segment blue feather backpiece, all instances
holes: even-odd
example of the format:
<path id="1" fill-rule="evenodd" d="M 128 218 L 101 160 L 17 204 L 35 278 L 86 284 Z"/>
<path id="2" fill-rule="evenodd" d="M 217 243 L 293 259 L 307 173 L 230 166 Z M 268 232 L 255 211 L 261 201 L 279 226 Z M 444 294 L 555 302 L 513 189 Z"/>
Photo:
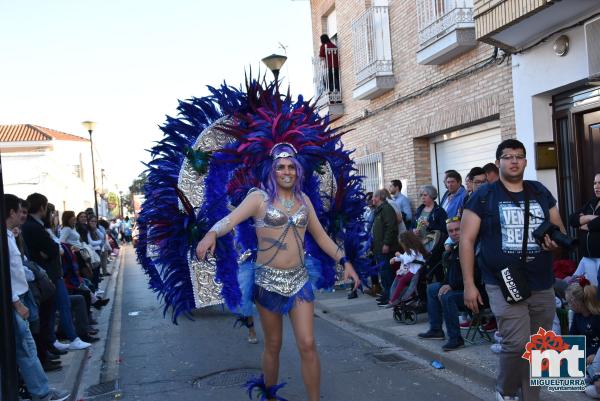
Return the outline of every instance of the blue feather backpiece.
<path id="1" fill-rule="evenodd" d="M 152 159 L 147 165 L 147 182 L 145 186 L 145 200 L 138 219 L 140 231 L 137 253 L 138 259 L 149 279 L 149 285 L 164 304 L 164 314 L 171 310 L 173 323 L 199 306 L 194 271 L 191 265 L 197 243 L 215 223 L 224 217 L 243 200 L 251 188 L 261 186 L 268 176 L 272 162 L 269 152 L 276 143 L 289 142 L 298 150 L 297 159 L 306 171 L 303 191 L 311 200 L 319 220 L 331 238 L 344 247 L 346 255 L 362 278 L 367 277 L 371 272 L 364 246 L 368 241 L 364 228 L 363 213 L 365 205 L 361 179 L 357 174 L 349 151 L 345 149 L 340 139 L 343 134 L 330 128 L 328 118 L 319 117 L 314 104 L 300 96 L 295 100 L 288 94 L 281 94 L 274 83 L 248 78 L 244 88 L 236 88 L 223 84 L 218 87 L 209 87 L 210 96 L 179 101 L 177 117 L 168 117 L 161 129 L 165 135 L 151 150 Z M 247 252 L 255 258 L 257 240 L 251 219 L 240 224 L 235 232 L 219 238 L 217 242 L 214 281 L 219 285 L 221 299 L 231 311 L 250 310 L 242 301 L 247 291 L 243 286 L 250 276 L 240 269 L 237 258 Z M 311 257 L 309 273 L 314 288 L 331 289 L 336 282 L 335 261 L 325 254 L 307 232 L 306 237 L 306 258 Z M 202 191 L 202 202 L 194 205 L 192 194 L 180 188 L 181 173 L 188 163 L 198 177 L 195 188 Z M 333 193 L 323 192 L 318 185 L 327 165 L 331 168 L 337 190 Z M 208 132 L 220 138 L 228 138 L 215 148 L 202 148 L 199 139 Z"/>

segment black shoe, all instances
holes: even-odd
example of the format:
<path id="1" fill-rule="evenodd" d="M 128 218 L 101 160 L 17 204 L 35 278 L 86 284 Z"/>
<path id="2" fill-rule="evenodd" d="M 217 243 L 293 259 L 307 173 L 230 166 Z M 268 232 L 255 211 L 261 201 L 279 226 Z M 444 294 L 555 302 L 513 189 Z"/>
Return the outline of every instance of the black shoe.
<path id="1" fill-rule="evenodd" d="M 108 298 L 104 299 L 99 299 L 91 305 L 98 310 L 99 310 L 104 306 L 105 306 L 109 303 L 110 299 Z"/>
<path id="2" fill-rule="evenodd" d="M 385 300 L 381 300 L 383 301 L 378 301 L 377 304 L 378 307 L 386 307 L 389 303 L 389 301 Z"/>
<path id="3" fill-rule="evenodd" d="M 353 299 L 358 298 L 358 296 L 357 291 L 353 290 L 355 291 L 351 291 L 348 295 L 347 298 L 349 299 Z"/>
<path id="4" fill-rule="evenodd" d="M 57 371 L 62 369 L 62 366 L 60 365 L 48 363 L 53 361 L 49 361 L 46 363 L 42 364 L 43 370 L 46 372 Z"/>
<path id="5" fill-rule="evenodd" d="M 98 334 L 99 330 L 94 328 L 88 328 L 87 330 L 87 334 L 90 335 L 94 335 Z"/>
<path id="6" fill-rule="evenodd" d="M 103 273 L 102 272 L 101 277 L 106 277 L 111 276 L 111 273 L 107 273 L 109 272 L 105 273 Z"/>
<path id="7" fill-rule="evenodd" d="M 379 302 L 383 300 L 384 298 L 381 296 L 375 298 L 376 302 Z"/>
<path id="8" fill-rule="evenodd" d="M 97 320 L 94 319 L 90 317 L 88 319 L 88 324 L 91 325 L 96 325 L 98 324 Z"/>
<path id="9" fill-rule="evenodd" d="M 464 341 L 461 337 L 457 339 L 450 339 L 447 343 L 442 346 L 443 351 L 451 351 L 464 347 Z"/>
<path id="10" fill-rule="evenodd" d="M 424 339 L 436 339 L 441 340 L 445 339 L 444 331 L 440 330 L 430 330 L 426 332 L 418 334 L 418 337 Z"/>
<path id="11" fill-rule="evenodd" d="M 49 345 L 47 348 L 47 350 L 51 353 L 55 355 L 64 355 L 68 353 L 68 351 L 66 350 L 61 350 L 57 349 L 54 345 Z"/>
<path id="12" fill-rule="evenodd" d="M 94 343 L 100 340 L 100 338 L 91 336 L 89 335 L 82 335 L 84 336 L 80 336 L 80 339 L 85 342 L 90 343 Z"/>
<path id="13" fill-rule="evenodd" d="M 46 354 L 46 359 L 51 361 L 55 361 L 60 359 L 60 356 L 52 353 L 48 351 Z"/>

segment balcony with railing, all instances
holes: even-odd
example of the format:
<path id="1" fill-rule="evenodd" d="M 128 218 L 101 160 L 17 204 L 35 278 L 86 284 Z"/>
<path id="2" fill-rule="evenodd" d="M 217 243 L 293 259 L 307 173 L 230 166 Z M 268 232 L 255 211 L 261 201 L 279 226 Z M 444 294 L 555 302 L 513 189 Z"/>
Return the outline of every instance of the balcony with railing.
<path id="1" fill-rule="evenodd" d="M 391 47 L 388 6 L 371 6 L 352 24 L 354 62 L 356 85 L 353 92 L 353 99 L 364 100 L 373 99 L 394 88 L 395 82 L 393 74 L 393 67 Z"/>
<path id="2" fill-rule="evenodd" d="M 502 48 L 511 52 L 516 52 L 538 41 L 545 36 L 566 25 L 570 25 L 583 20 L 599 11 L 600 7 L 600 1 L 594 0 L 560 1 L 536 0 L 474 0 L 474 15 L 477 31 L 477 40 Z"/>
<path id="3" fill-rule="evenodd" d="M 419 29 L 419 43 L 420 47 L 417 53 L 417 63 L 422 64 L 443 64 L 463 53 L 468 51 L 476 46 L 475 27 L 473 16 L 473 0 L 416 0 Z"/>
<path id="4" fill-rule="evenodd" d="M 327 114 L 332 118 L 338 117 L 342 115 L 344 111 L 340 81 L 339 56 L 339 48 L 324 48 L 324 57 L 319 57 L 313 58 L 313 81 L 315 88 L 315 94 L 318 99 L 317 106 L 319 113 L 323 115 Z"/>

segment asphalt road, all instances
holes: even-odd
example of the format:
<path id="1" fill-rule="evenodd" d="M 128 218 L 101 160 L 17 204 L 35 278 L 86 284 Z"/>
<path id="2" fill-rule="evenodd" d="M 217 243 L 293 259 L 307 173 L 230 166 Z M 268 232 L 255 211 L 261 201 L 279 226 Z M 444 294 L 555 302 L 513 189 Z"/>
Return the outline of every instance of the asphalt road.
<path id="1" fill-rule="evenodd" d="M 144 274 L 135 261 L 133 253 L 129 249 L 124 260 L 122 291 L 116 292 L 121 299 L 121 326 L 112 332 L 121 334 L 112 341 L 120 341 L 120 356 L 118 368 L 119 393 L 112 396 L 124 400 L 165 401 L 239 401 L 249 399 L 240 385 L 249 377 L 260 373 L 259 363 L 262 344 L 253 345 L 246 342 L 246 329 L 233 328 L 234 318 L 219 307 L 213 307 L 197 311 L 194 321 L 184 318 L 180 319 L 177 325 L 172 324 L 169 315 L 164 319 L 162 308 L 155 296 L 148 288 Z M 374 345 L 321 319 L 316 317 L 316 335 L 322 366 L 322 400 L 334 401 L 395 400 L 478 400 L 458 386 L 431 373 L 431 368 Z M 280 394 L 290 401 L 306 401 L 300 373 L 299 359 L 289 321 L 286 320 L 281 362 L 280 380 L 289 383 Z M 259 340 L 263 336 L 258 327 Z"/>

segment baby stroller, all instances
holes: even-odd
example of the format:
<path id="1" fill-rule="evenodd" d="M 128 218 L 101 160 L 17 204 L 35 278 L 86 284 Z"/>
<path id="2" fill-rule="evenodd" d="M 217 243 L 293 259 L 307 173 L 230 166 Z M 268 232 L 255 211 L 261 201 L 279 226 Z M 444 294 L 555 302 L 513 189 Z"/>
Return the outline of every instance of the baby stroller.
<path id="1" fill-rule="evenodd" d="M 413 263 L 421 263 L 422 265 L 418 272 L 413 277 L 409 285 L 400 296 L 400 302 L 394 306 L 393 318 L 398 322 L 412 325 L 417 323 L 419 313 L 423 313 L 427 311 L 427 284 L 435 278 L 438 279 L 443 279 L 443 271 L 441 257 L 437 253 L 433 251 L 425 263 L 416 261 Z"/>
<path id="2" fill-rule="evenodd" d="M 394 306 L 393 315 L 394 318 L 397 322 L 411 325 L 416 323 L 418 319 L 418 314 L 427 311 L 426 300 L 427 299 L 426 292 L 427 283 L 426 276 L 426 264 L 421 262 L 422 266 L 412 278 L 408 287 L 404 290 L 400 296 L 400 300 L 398 304 Z"/>

